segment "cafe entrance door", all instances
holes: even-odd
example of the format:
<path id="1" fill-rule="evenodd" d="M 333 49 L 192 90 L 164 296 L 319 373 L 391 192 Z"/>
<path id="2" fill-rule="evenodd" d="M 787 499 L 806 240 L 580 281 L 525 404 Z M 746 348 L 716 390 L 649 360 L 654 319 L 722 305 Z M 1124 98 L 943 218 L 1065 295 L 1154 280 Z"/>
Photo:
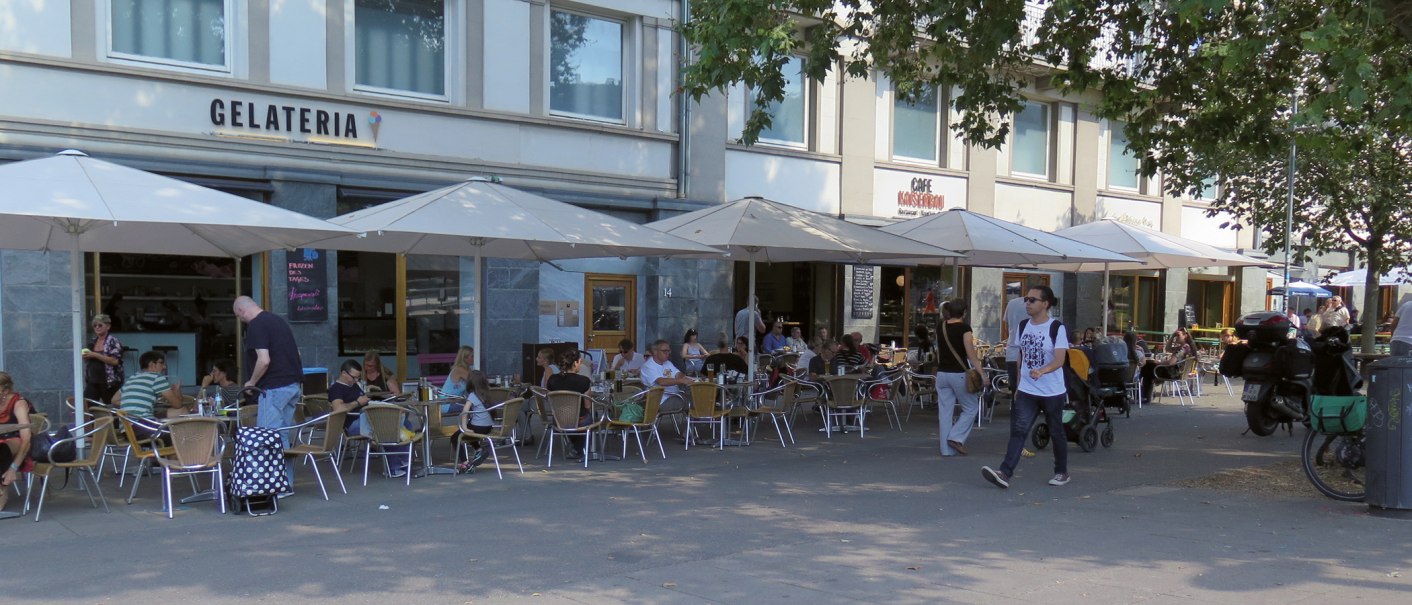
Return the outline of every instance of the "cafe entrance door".
<path id="1" fill-rule="evenodd" d="M 635 275 L 585 274 L 585 300 L 584 349 L 601 349 L 607 353 L 607 361 L 617 354 L 617 343 L 624 338 L 633 339 L 639 352 L 644 349 L 643 343 L 637 343 L 633 333 L 636 325 L 635 312 L 636 302 Z"/>

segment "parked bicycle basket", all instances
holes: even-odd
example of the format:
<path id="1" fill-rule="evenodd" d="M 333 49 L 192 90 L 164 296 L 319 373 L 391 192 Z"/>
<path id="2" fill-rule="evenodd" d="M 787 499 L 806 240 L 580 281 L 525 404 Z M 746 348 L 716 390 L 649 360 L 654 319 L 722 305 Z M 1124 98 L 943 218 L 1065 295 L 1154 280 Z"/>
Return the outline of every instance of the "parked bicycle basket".
<path id="1" fill-rule="evenodd" d="M 1320 432 L 1337 434 L 1361 431 L 1366 420 L 1367 408 L 1367 398 L 1361 395 L 1349 396 L 1333 396 L 1315 395 L 1312 399 L 1310 420 L 1313 429 Z"/>

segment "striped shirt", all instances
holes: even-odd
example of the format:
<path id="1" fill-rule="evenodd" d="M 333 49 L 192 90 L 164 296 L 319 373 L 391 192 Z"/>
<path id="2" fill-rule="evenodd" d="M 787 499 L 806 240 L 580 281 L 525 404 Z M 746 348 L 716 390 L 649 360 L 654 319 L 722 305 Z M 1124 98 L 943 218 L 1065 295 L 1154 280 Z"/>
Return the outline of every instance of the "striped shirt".
<path id="1" fill-rule="evenodd" d="M 123 411 L 133 416 L 144 418 L 154 418 L 154 407 L 160 394 L 170 389 L 170 384 L 166 375 L 145 371 L 141 371 L 128 378 L 121 388 L 120 406 Z"/>

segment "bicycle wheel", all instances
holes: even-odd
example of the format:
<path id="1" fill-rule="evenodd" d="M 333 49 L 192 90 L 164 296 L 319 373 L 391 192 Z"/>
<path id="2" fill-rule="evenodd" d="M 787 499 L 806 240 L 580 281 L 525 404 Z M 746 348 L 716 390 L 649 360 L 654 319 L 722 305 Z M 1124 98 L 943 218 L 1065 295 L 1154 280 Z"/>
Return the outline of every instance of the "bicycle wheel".
<path id="1" fill-rule="evenodd" d="M 1327 497 L 1340 501 L 1359 502 L 1364 500 L 1366 489 L 1366 462 L 1364 452 L 1364 437 L 1361 431 L 1355 434 L 1328 434 L 1310 430 L 1307 434 L 1302 448 L 1302 464 L 1304 472 L 1316 489 Z"/>

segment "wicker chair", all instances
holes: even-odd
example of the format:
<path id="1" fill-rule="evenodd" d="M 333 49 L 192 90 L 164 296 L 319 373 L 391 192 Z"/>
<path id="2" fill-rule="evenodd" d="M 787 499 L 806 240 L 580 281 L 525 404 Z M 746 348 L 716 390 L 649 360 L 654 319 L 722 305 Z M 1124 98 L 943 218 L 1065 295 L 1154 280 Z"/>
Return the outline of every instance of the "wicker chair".
<path id="1" fill-rule="evenodd" d="M 36 476 L 44 477 L 38 492 L 34 521 L 39 522 L 46 496 L 50 477 L 55 469 L 78 470 L 79 486 L 88 495 L 91 504 L 95 509 L 101 501 L 105 512 L 111 512 L 99 485 L 98 472 L 107 453 L 108 442 L 115 434 L 112 427 L 114 418 L 110 415 L 97 418 L 75 428 L 71 437 L 54 444 L 56 446 L 65 441 L 80 443 L 85 440 L 90 440 L 85 457 L 71 462 L 37 463 L 28 475 L 25 508 L 28 509 L 30 496 L 34 493 L 33 482 Z M 92 488 L 88 488 L 85 472 L 91 480 Z M 97 500 L 93 500 L 96 492 Z"/>
<path id="2" fill-rule="evenodd" d="M 690 384 L 690 407 L 686 415 L 686 438 L 685 449 L 689 449 L 695 435 L 691 425 L 704 424 L 711 426 L 719 448 L 723 449 L 727 437 L 726 422 L 727 411 L 718 404 L 724 400 L 725 389 L 713 383 L 699 383 Z"/>
<path id="3" fill-rule="evenodd" d="M 835 419 L 843 420 L 851 417 L 855 418 L 861 438 L 864 431 L 862 423 L 866 407 L 860 402 L 859 392 L 862 381 L 858 375 L 845 375 L 841 376 L 831 376 L 824 378 L 828 388 L 828 396 L 825 409 L 825 428 L 826 436 L 830 439 L 835 427 Z"/>
<path id="4" fill-rule="evenodd" d="M 123 486 L 126 476 L 127 462 L 132 450 L 132 446 L 127 441 L 126 435 L 118 430 L 117 426 L 118 422 L 113 415 L 113 409 L 107 406 L 94 405 L 87 408 L 89 416 L 95 419 L 108 418 L 113 420 L 106 425 L 106 430 L 109 434 L 105 440 L 105 444 L 100 457 L 100 464 L 97 470 L 96 480 L 101 480 L 103 473 L 103 462 L 111 461 L 114 473 L 119 476 L 119 487 Z"/>
<path id="5" fill-rule="evenodd" d="M 651 443 L 653 439 L 657 441 L 662 458 L 666 459 L 665 451 L 657 424 L 658 416 L 664 395 L 665 388 L 660 386 L 644 391 L 640 391 L 632 396 L 631 400 L 641 401 L 644 410 L 642 420 L 637 422 L 618 420 L 609 420 L 607 428 L 618 432 L 621 436 L 622 448 L 621 457 L 625 459 L 627 454 L 627 433 L 632 432 L 637 442 L 640 455 L 644 463 L 647 462 L 642 435 L 644 431 L 650 433 L 647 444 Z"/>
<path id="6" fill-rule="evenodd" d="M 114 414 L 123 427 L 124 435 L 132 446 L 131 455 L 140 462 L 134 476 L 134 484 L 126 501 L 130 506 L 140 485 L 141 479 L 145 471 L 153 465 L 157 459 L 159 449 L 162 456 L 170 457 L 176 453 L 171 447 L 162 446 L 159 442 L 160 434 L 165 432 L 165 428 L 155 421 L 134 417 L 120 410 L 115 410 Z M 138 437 L 134 426 L 141 426 L 152 433 L 152 437 L 145 439 Z"/>
<path id="7" fill-rule="evenodd" d="M 493 413 L 499 410 L 502 421 L 487 433 L 478 433 L 469 428 L 469 414 L 462 414 L 460 418 L 459 432 L 455 438 L 458 450 L 469 447 L 470 440 L 486 440 L 490 445 L 491 455 L 496 467 L 498 477 L 504 479 L 498 450 L 508 448 L 514 455 L 520 474 L 524 473 L 523 465 L 515 445 L 516 425 L 526 401 L 522 398 L 513 398 L 486 409 Z"/>
<path id="8" fill-rule="evenodd" d="M 787 447 L 784 440 L 787 434 L 791 444 L 795 443 L 790 424 L 791 417 L 798 402 L 796 395 L 799 387 L 797 382 L 785 381 L 775 388 L 755 394 L 760 403 L 748 411 L 752 419 L 757 421 L 763 417 L 769 418 L 772 422 L 782 447 Z M 771 403 L 766 403 L 771 400 L 770 395 L 777 395 Z"/>
<path id="9" fill-rule="evenodd" d="M 170 434 L 172 442 L 172 448 L 159 448 L 154 450 L 155 458 L 163 469 L 164 487 L 164 505 L 169 519 L 173 518 L 175 499 L 172 492 L 171 479 L 175 476 L 193 476 L 199 474 L 212 474 L 212 483 L 222 515 L 226 512 L 226 505 L 222 466 L 223 442 L 220 438 L 222 423 L 220 419 L 208 417 L 185 417 L 170 420 L 166 427 Z"/>
<path id="10" fill-rule="evenodd" d="M 366 486 L 372 456 L 382 457 L 386 465 L 386 458 L 394 456 L 407 457 L 405 484 L 409 487 L 412 474 L 412 465 L 415 448 L 412 446 L 424 438 L 421 432 L 411 432 L 406 436 L 402 432 L 407 414 L 415 413 L 401 405 L 373 403 L 363 407 L 363 420 L 370 429 L 371 435 L 365 444 L 364 453 L 365 463 L 362 485 Z M 405 451 L 388 451 L 389 448 L 405 449 Z"/>
<path id="11" fill-rule="evenodd" d="M 297 429 L 300 433 L 318 426 L 323 426 L 322 440 L 316 443 L 311 440 L 294 444 L 284 450 L 284 457 L 289 458 L 303 457 L 313 469 L 324 499 L 328 502 L 329 498 L 317 463 L 322 459 L 328 462 L 338 480 L 342 492 L 346 495 L 347 491 L 336 461 L 336 456 L 341 446 L 347 412 L 329 412 L 288 429 Z"/>
<path id="12" fill-rule="evenodd" d="M 896 403 L 901 391 L 903 380 L 902 373 L 893 373 L 874 380 L 869 380 L 864 383 L 864 397 L 863 401 L 866 411 L 870 412 L 876 409 L 882 409 L 889 422 L 890 428 L 895 426 L 898 431 L 902 430 L 901 418 Z M 879 386 L 885 387 L 886 394 L 877 392 Z"/>
<path id="13" fill-rule="evenodd" d="M 573 391 L 551 391 L 547 396 L 553 419 L 546 441 L 552 440 L 554 436 L 568 437 L 582 435 L 585 440 L 585 446 L 582 452 L 584 466 L 586 469 L 593 450 L 595 434 L 603 427 L 599 421 L 593 420 L 583 426 L 578 425 L 584 402 L 592 402 L 586 395 Z M 553 447 L 549 446 L 547 466 L 552 467 Z"/>

